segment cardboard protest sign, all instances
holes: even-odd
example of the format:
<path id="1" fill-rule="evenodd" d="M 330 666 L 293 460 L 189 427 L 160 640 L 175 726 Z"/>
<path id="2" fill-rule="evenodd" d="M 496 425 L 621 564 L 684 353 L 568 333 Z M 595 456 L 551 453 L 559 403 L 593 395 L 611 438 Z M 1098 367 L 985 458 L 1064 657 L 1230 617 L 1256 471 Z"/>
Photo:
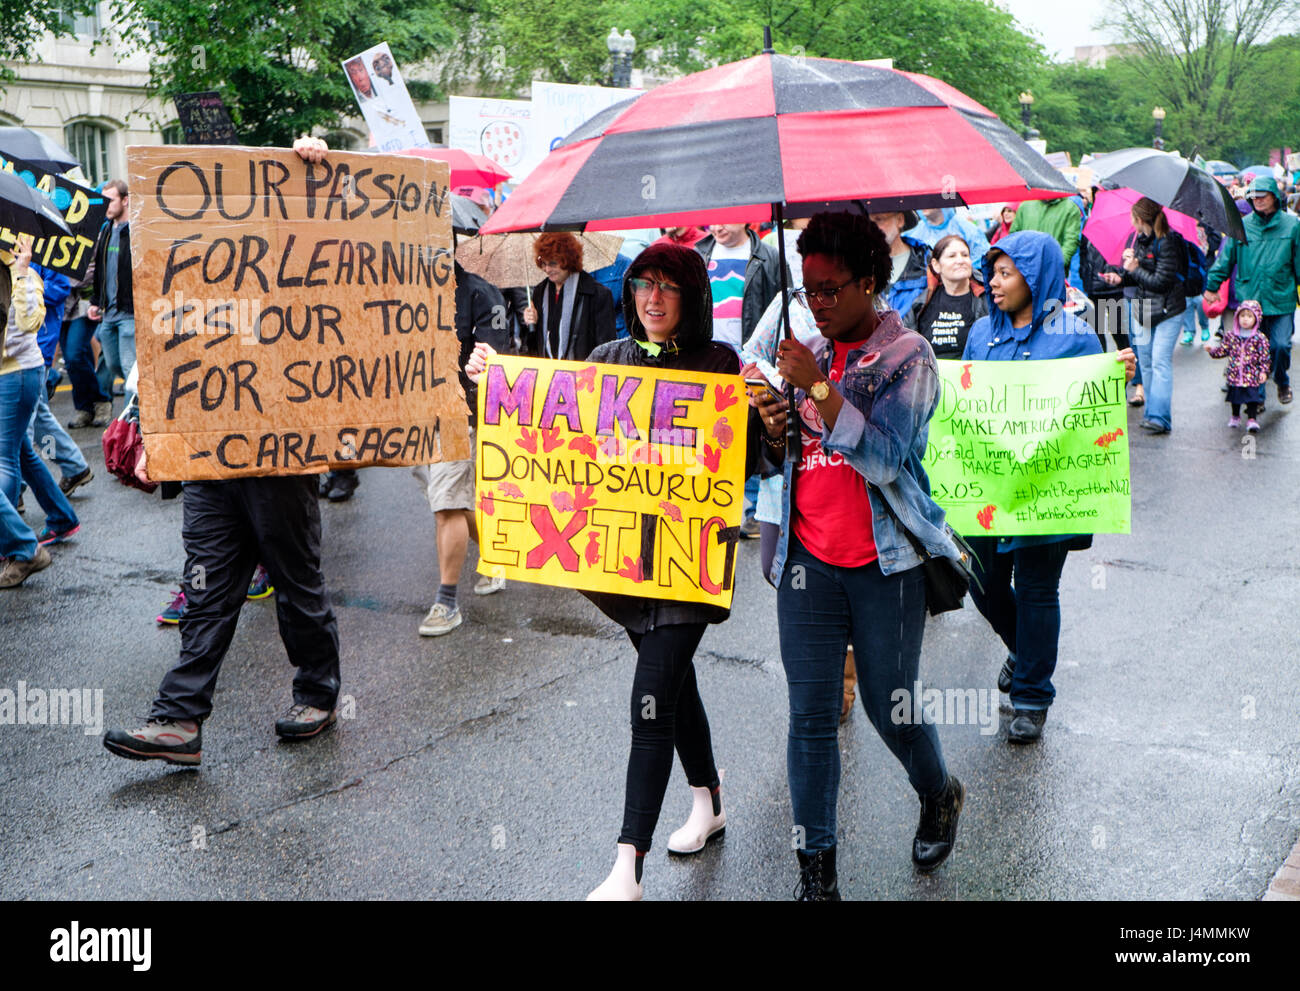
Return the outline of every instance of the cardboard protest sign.
<path id="1" fill-rule="evenodd" d="M 342 62 L 359 107 L 373 136 L 375 145 L 382 151 L 396 151 L 407 148 L 430 146 L 423 124 L 416 110 L 387 43 L 382 43 Z"/>
<path id="2" fill-rule="evenodd" d="M 454 332 L 454 283 L 448 165 L 426 159 L 331 152 L 325 162 L 310 166 L 289 150 L 172 146 L 128 147 L 133 278 L 142 425 L 151 477 L 162 481 L 319 473 L 331 468 L 413 465 L 470 458 L 466 401 L 458 379 L 459 345 Z"/>
<path id="3" fill-rule="evenodd" d="M 69 227 L 70 234 L 35 239 L 33 247 L 33 262 L 66 275 L 75 282 L 84 278 L 92 259 L 94 242 L 106 216 L 107 204 L 100 192 L 16 158 L 0 155 L 0 170 L 16 174 L 28 184 L 49 196 Z M 11 248 L 20 232 L 0 227 L 0 248 Z"/>
<path id="4" fill-rule="evenodd" d="M 186 144 L 221 145 L 235 145 L 240 144 L 227 108 L 220 95 L 212 90 L 198 93 L 179 94 L 173 97 Z"/>
<path id="5" fill-rule="evenodd" d="M 1131 516 L 1124 368 L 1111 354 L 1043 361 L 938 361 L 942 385 L 941 402 L 931 422 L 924 467 L 929 475 L 933 498 L 945 509 L 950 526 L 967 536 L 1129 532 Z"/>
<path id="6" fill-rule="evenodd" d="M 490 362 L 478 390 L 476 485 L 481 573 L 562 587 L 730 606 L 742 510 L 748 404 L 740 377 L 640 367 L 500 356 Z"/>

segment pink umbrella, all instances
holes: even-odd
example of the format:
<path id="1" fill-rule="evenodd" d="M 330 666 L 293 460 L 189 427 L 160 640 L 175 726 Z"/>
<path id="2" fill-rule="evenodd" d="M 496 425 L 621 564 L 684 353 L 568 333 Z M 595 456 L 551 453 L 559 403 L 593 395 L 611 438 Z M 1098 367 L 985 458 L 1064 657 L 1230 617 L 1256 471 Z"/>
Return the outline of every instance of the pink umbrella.
<path id="1" fill-rule="evenodd" d="M 454 187 L 465 187 L 469 186 L 490 188 L 511 179 L 510 173 L 488 157 L 453 148 L 406 148 L 397 153 L 450 163 L 451 168 L 449 186 Z"/>
<path id="2" fill-rule="evenodd" d="M 1113 190 L 1098 190 L 1093 209 L 1082 233 L 1098 250 L 1110 265 L 1121 265 L 1123 249 L 1129 244 L 1134 233 L 1130 216 L 1132 205 L 1143 196 L 1131 188 L 1121 188 Z M 1164 207 L 1163 211 L 1170 228 L 1178 232 L 1191 244 L 1198 243 L 1197 220 L 1189 215 Z"/>

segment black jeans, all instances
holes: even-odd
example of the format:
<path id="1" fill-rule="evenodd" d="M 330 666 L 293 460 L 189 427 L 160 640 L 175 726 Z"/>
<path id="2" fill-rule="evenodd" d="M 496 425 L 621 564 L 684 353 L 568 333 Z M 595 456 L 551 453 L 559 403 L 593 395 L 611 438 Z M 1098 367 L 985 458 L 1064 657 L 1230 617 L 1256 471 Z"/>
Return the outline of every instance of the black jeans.
<path id="1" fill-rule="evenodd" d="M 1016 659 L 1010 697 L 1015 709 L 1045 710 L 1053 703 L 1055 692 L 1051 679 L 1056 667 L 1060 625 L 1059 583 L 1068 551 L 1068 542 L 1062 541 L 1027 546 L 1008 552 L 999 552 L 997 537 L 968 537 L 967 541 L 975 555 L 975 572 L 982 589 L 972 582 L 971 595 L 976 606 Z"/>
<path id="2" fill-rule="evenodd" d="M 638 654 L 631 699 L 632 744 L 628 764 L 623 827 L 617 842 L 632 844 L 640 853 L 648 852 L 671 772 L 674 748 L 680 758 L 688 783 L 694 787 L 717 788 L 719 779 L 712 751 L 708 721 L 697 687 L 693 658 L 707 624 L 699 623 L 661 625 L 643 634 L 628 632 Z"/>
<path id="3" fill-rule="evenodd" d="M 149 718 L 203 720 L 210 714 L 217 674 L 233 637 L 252 574 L 260 559 L 276 589 L 278 628 L 290 661 L 297 669 L 293 687 L 293 700 L 321 709 L 333 709 L 340 686 L 339 633 L 320 569 L 321 526 L 315 475 L 185 483 L 184 490 L 183 536 L 186 553 L 184 588 L 188 608 L 180 622 L 181 649 L 178 663 L 165 674 Z"/>

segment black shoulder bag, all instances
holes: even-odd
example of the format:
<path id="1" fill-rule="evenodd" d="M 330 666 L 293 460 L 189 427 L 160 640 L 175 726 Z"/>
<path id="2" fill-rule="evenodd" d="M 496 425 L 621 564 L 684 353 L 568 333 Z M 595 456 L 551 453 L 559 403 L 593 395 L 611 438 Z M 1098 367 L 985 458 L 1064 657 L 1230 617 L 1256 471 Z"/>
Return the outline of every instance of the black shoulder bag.
<path id="1" fill-rule="evenodd" d="M 931 616 L 962 608 L 964 599 L 972 582 L 982 591 L 983 587 L 974 574 L 974 553 L 964 539 L 945 523 L 945 531 L 959 549 L 959 559 L 932 555 L 909 529 L 903 524 L 882 492 L 876 486 L 868 485 L 870 494 L 881 501 L 883 506 L 906 536 L 920 559 L 925 583 L 927 607 Z"/>

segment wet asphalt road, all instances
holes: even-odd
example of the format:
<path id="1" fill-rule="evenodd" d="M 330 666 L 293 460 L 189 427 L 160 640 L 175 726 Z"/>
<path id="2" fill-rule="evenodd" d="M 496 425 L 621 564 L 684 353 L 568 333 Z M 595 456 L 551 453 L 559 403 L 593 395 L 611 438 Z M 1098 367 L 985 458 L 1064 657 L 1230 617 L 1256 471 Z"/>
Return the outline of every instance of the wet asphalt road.
<path id="1" fill-rule="evenodd" d="M 495 597 L 475 598 L 468 568 L 460 587 L 467 622 L 450 637 L 425 640 L 415 634 L 437 582 L 433 519 L 407 470 L 370 470 L 350 503 L 324 506 L 325 570 L 341 628 L 345 691 L 355 714 L 315 743 L 278 744 L 271 725 L 288 703 L 291 677 L 270 601 L 247 604 L 220 680 L 198 772 L 117 759 L 79 727 L 0 725 L 0 898 L 153 898 L 407 898 L 568 899 L 582 897 L 608 873 L 621 818 L 632 652 L 625 638 L 577 593 L 514 583 Z M 957 851 L 932 878 L 914 875 L 908 855 L 919 808 L 903 773 L 858 708 L 841 734 L 840 889 L 850 899 L 1258 899 L 1300 831 L 1300 665 L 1296 647 L 1300 561 L 1300 409 L 1279 410 L 1272 391 L 1253 459 L 1246 458 L 1216 386 L 1223 364 L 1177 349 L 1174 434 L 1154 439 L 1133 428 L 1134 534 L 1100 536 L 1090 551 L 1072 554 L 1065 570 L 1058 695 L 1039 746 L 1016 749 L 1005 742 L 1006 711 L 994 736 L 973 725 L 940 726 L 947 762 L 969 787 Z M 177 648 L 178 631 L 154 626 L 181 567 L 180 505 L 124 488 L 103 474 L 96 430 L 76 433 L 99 476 L 74 498 L 84 526 L 76 541 L 54 549 L 55 566 L 0 596 L 0 686 L 102 688 L 106 725 L 138 724 Z M 708 632 L 697 661 L 730 823 L 724 840 L 688 862 L 668 858 L 663 843 L 690 809 L 685 782 L 676 768 L 644 878 L 647 899 L 787 899 L 796 881 L 785 765 L 786 692 L 776 644 L 775 594 L 758 576 L 756 541 L 742 545 L 733 618 Z M 928 625 L 922 670 L 930 686 L 991 690 L 1004 652 L 970 604 Z M 71 413 L 66 391 L 54 403 L 61 420 Z"/>

